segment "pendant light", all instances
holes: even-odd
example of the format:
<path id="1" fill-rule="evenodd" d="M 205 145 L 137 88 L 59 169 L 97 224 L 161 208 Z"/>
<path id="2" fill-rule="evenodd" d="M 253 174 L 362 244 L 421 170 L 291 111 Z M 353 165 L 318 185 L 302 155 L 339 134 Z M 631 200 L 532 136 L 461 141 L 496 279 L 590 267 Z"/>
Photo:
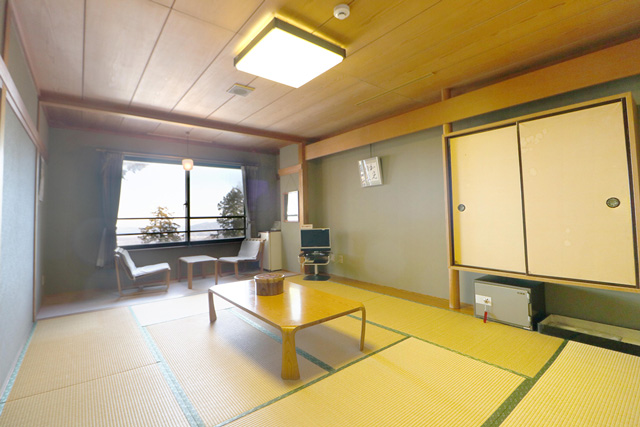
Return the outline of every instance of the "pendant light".
<path id="1" fill-rule="evenodd" d="M 188 131 L 187 133 L 186 131 L 187 139 L 187 158 L 182 159 L 182 164 L 183 168 L 185 171 L 189 171 L 193 169 L 194 164 L 193 159 L 189 158 L 189 139 L 190 131 Z"/>

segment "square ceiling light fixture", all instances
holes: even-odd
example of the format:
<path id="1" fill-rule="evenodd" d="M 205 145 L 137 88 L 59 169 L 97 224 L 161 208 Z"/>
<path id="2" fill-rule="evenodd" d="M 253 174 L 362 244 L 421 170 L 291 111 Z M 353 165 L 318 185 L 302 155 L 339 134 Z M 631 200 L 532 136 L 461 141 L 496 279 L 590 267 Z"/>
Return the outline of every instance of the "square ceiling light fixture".
<path id="1" fill-rule="evenodd" d="M 238 70 L 284 84 L 295 88 L 299 87 L 338 64 L 345 58 L 346 54 L 344 49 L 279 19 L 275 17 L 234 59 L 234 64 Z"/>

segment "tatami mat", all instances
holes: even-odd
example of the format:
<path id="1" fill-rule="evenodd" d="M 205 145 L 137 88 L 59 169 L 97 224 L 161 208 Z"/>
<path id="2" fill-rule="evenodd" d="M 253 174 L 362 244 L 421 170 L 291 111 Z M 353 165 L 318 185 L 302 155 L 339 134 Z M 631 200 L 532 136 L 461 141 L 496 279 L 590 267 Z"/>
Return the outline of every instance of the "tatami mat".
<path id="1" fill-rule="evenodd" d="M 144 326 L 178 319 L 208 312 L 208 300 L 207 293 L 203 293 L 197 295 L 156 302 L 137 305 L 131 308 L 140 324 Z M 218 310 L 231 307 L 233 305 L 219 298 L 216 301 L 216 308 Z"/>
<path id="2" fill-rule="evenodd" d="M 322 291 L 328 293 L 337 295 L 357 301 L 365 302 L 377 297 L 381 296 L 381 294 L 350 286 L 328 281 L 316 281 L 304 280 L 302 275 L 288 278 L 286 280 Z"/>
<path id="3" fill-rule="evenodd" d="M 210 325 L 206 293 L 176 299 L 44 320 L 37 323 L 6 402 L 0 402 L 0 426 L 184 426 L 230 424 L 240 426 L 333 426 L 424 425 L 470 426 L 503 422 L 509 426 L 640 426 L 640 358 L 571 342 L 559 351 L 562 340 L 496 323 L 486 323 L 466 315 L 331 282 L 298 281 L 302 284 L 365 303 L 367 314 L 365 351 L 359 351 L 361 321 L 352 315 L 301 330 L 296 334 L 301 380 L 282 381 L 280 332 L 218 298 L 216 302 L 218 320 Z M 557 350 L 559 354 L 550 366 L 544 367 Z"/>
<path id="4" fill-rule="evenodd" d="M 233 314 L 228 310 L 220 310 L 216 321 L 210 325 L 207 313 L 173 321 L 151 325 L 147 329 L 189 399 L 206 425 L 214 425 L 252 409 L 288 392 L 306 382 L 323 375 L 326 371 L 302 357 L 298 357 L 301 379 L 297 381 L 286 381 L 281 379 L 281 345 L 270 337 Z"/>
<path id="5" fill-rule="evenodd" d="M 451 349 L 531 377 L 536 375 L 562 343 L 560 339 L 493 322 L 483 323 L 480 319 L 446 310 L 349 286 L 326 281 L 315 282 L 305 281 L 299 276 L 289 280 L 320 290 L 363 302 L 367 310 L 367 320 L 419 337 Z"/>
<path id="6" fill-rule="evenodd" d="M 640 357 L 630 355 L 570 341 L 555 361 L 505 421 L 502 426 L 640 426 Z"/>
<path id="7" fill-rule="evenodd" d="M 519 376 L 460 355 L 416 339 L 410 338 L 307 387 L 286 398 L 232 422 L 229 426 L 350 426 L 479 426 L 490 416 L 524 379 Z"/>
<path id="8" fill-rule="evenodd" d="M 381 296 L 365 303 L 368 320 L 387 326 L 470 356 L 514 371 L 533 378 L 551 357 L 563 342 L 561 339 L 493 322 L 484 323 L 481 319 L 388 296 Z"/>
<path id="9" fill-rule="evenodd" d="M 113 309 L 43 320 L 38 322 L 8 399 L 10 401 L 115 374 L 156 363 L 155 359 L 148 348 L 134 318 L 128 308 Z"/>
<path id="10" fill-rule="evenodd" d="M 296 347 L 302 350 L 335 369 L 405 338 L 405 336 L 371 324 L 366 325 L 364 351 L 359 351 L 362 320 L 344 316 L 333 320 L 300 330 L 295 334 Z M 267 330 L 279 338 L 281 337 L 281 331 L 253 317 L 240 312 L 241 316 Z"/>
<path id="11" fill-rule="evenodd" d="M 12 401 L 6 404 L 0 416 L 0 426 L 84 427 L 89 426 L 121 427 L 178 426 L 190 426 L 188 422 L 165 381 L 157 365 L 151 365 L 102 378 Z"/>

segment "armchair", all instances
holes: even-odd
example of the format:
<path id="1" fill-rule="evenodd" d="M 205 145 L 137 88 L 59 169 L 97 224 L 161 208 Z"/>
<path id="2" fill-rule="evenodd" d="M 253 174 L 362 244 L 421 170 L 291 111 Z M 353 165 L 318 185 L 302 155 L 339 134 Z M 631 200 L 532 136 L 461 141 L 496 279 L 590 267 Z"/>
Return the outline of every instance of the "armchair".
<path id="1" fill-rule="evenodd" d="M 122 268 L 130 280 L 135 284 L 136 280 L 145 277 L 156 274 L 165 273 L 166 292 L 169 288 L 170 278 L 170 271 L 171 269 L 168 263 L 161 263 L 147 266 L 137 267 L 126 250 L 117 246 L 114 252 L 118 289 L 120 296 L 124 295 L 122 291 L 120 272 Z M 143 284 L 139 289 L 144 288 Z"/>
<path id="2" fill-rule="evenodd" d="M 254 238 L 250 238 L 243 241 L 238 255 L 234 257 L 224 257 L 218 258 L 218 263 L 228 263 L 234 265 L 234 271 L 236 279 L 239 279 L 239 263 L 259 262 L 259 270 L 261 274 L 263 271 L 263 252 L 264 240 Z M 220 265 L 220 274 L 222 277 L 222 265 Z"/>

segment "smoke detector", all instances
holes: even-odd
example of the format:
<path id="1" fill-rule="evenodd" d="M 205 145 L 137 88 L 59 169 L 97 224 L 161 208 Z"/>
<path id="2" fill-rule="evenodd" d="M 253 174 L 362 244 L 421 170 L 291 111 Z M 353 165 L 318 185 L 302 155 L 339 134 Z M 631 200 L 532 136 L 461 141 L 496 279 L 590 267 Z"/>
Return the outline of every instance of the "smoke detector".
<path id="1" fill-rule="evenodd" d="M 334 17 L 340 20 L 343 20 L 347 18 L 350 14 L 350 7 L 346 4 L 340 4 L 334 7 Z"/>

